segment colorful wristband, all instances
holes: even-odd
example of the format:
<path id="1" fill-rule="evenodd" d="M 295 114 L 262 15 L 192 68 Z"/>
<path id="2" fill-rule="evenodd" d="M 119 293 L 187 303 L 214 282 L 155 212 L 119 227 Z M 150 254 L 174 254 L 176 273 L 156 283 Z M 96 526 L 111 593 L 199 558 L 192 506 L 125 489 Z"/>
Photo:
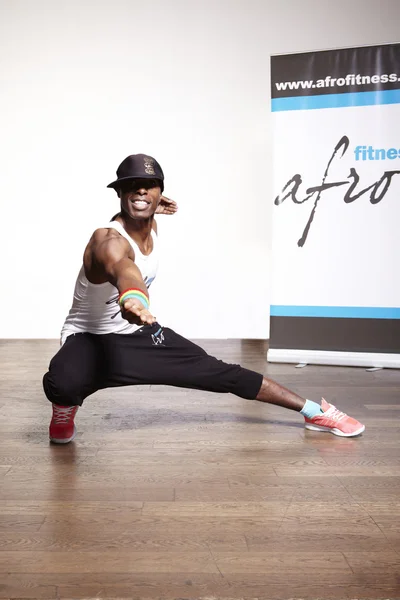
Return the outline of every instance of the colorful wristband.
<path id="1" fill-rule="evenodd" d="M 149 299 L 147 295 L 141 290 L 137 288 L 130 288 L 121 293 L 119 297 L 119 303 L 121 307 L 128 298 L 134 298 L 139 300 L 144 306 L 147 310 L 149 307 Z"/>

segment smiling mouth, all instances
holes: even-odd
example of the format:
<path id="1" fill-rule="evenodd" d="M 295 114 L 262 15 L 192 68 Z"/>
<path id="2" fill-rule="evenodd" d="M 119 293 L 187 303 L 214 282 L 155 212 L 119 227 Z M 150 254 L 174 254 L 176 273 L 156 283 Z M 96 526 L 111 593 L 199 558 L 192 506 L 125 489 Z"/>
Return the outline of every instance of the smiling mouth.
<path id="1" fill-rule="evenodd" d="M 146 209 L 150 204 L 151 203 L 144 200 L 131 200 L 131 204 L 135 207 L 134 208 L 142 209 Z"/>

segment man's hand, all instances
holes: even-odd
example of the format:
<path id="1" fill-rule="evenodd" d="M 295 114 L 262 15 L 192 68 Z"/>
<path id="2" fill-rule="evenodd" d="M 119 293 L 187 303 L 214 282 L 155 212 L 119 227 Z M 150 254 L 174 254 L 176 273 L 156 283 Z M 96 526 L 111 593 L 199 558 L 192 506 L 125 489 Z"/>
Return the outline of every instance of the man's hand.
<path id="1" fill-rule="evenodd" d="M 121 311 L 122 317 L 132 324 L 141 325 L 151 325 L 156 322 L 156 318 L 146 309 L 140 301 L 134 298 L 128 298 L 123 304 Z"/>
<path id="2" fill-rule="evenodd" d="M 160 214 L 171 215 L 176 213 L 178 209 L 178 206 L 176 202 L 162 195 L 161 198 L 160 202 L 155 212 L 156 214 Z"/>

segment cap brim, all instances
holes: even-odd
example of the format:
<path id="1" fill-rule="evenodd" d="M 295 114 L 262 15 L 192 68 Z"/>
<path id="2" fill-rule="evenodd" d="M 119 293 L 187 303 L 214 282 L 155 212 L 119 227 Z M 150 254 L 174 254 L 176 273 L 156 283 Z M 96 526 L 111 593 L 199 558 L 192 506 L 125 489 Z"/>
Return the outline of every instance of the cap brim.
<path id="1" fill-rule="evenodd" d="M 150 175 L 146 174 L 146 175 L 131 176 L 118 179 L 115 181 L 107 185 L 107 188 L 111 188 L 115 189 L 118 188 L 120 183 L 126 181 L 137 179 L 155 179 L 161 183 L 161 187 L 163 187 L 163 180 L 159 179 L 160 178 L 154 175 Z"/>

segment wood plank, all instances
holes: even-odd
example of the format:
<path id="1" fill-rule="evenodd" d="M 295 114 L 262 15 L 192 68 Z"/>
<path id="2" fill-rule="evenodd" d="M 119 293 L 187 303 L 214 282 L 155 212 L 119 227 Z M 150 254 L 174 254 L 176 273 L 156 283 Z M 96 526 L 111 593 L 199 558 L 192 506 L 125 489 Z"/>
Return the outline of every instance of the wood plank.
<path id="1" fill-rule="evenodd" d="M 210 590 L 218 599 L 228 597 L 233 592 L 227 581 L 219 574 L 199 573 L 187 571 L 175 573 L 93 573 L 82 574 L 68 573 L 12 574 L 3 576 L 0 591 L 0 598 L 54 598 L 55 590 L 58 598 L 70 599 L 118 598 L 139 600 L 166 598 L 172 600 L 179 598 L 205 598 Z M 5 595 L 7 591 L 11 592 L 9 596 Z M 38 590 L 37 596 L 32 595 Z"/>
<path id="2" fill-rule="evenodd" d="M 29 496 L 33 499 L 51 501 L 57 501 L 61 498 L 65 501 L 135 501 L 142 502 L 147 500 L 158 501 L 174 501 L 174 490 L 171 484 L 163 486 L 156 484 L 149 485 L 147 479 L 145 484 L 139 487 L 135 482 L 128 482 L 134 487 L 114 487 L 111 485 L 104 487 L 103 482 L 80 483 L 76 488 L 71 481 L 68 485 L 64 480 L 58 487 L 49 481 L 42 485 L 38 483 L 29 485 Z M 4 486 L 0 487 L 0 500 L 17 500 L 26 495 L 26 485 L 20 482 L 15 483 L 13 482 Z"/>
<path id="3" fill-rule="evenodd" d="M 175 501 L 174 503 L 149 502 L 145 502 L 143 506 L 142 514 L 146 516 L 150 515 L 159 516 L 180 516 L 231 517 L 258 517 L 267 518 L 272 520 L 282 518 L 286 510 L 286 506 L 280 502 L 277 503 L 273 502 L 179 502 Z"/>
<path id="4" fill-rule="evenodd" d="M 388 551 L 380 552 L 379 554 L 371 552 L 346 552 L 343 553 L 347 561 L 354 573 L 364 573 L 366 570 L 370 575 L 376 572 L 381 573 L 391 573 L 399 575 L 400 571 L 400 555 L 394 551 Z"/>
<path id="5" fill-rule="evenodd" d="M 244 555 L 228 552 L 214 552 L 213 555 L 222 574 L 226 575 L 238 573 L 247 574 L 262 574 L 282 580 L 283 575 L 286 579 L 293 575 L 296 581 L 306 582 L 309 577 L 309 567 L 317 569 L 319 581 L 329 581 L 333 583 L 338 574 L 353 576 L 352 571 L 341 552 L 327 552 L 323 554 L 315 552 L 249 552 Z"/>
<path id="6" fill-rule="evenodd" d="M 106 517 L 110 514 L 118 516 L 122 514 L 129 515 L 135 515 L 140 514 L 143 507 L 143 502 L 131 501 L 120 502 L 112 501 L 70 502 L 62 500 L 26 500 L 10 501 L 4 500 L 0 502 L 0 516 L 8 514 L 38 515 L 44 516 L 53 515 L 80 515 L 83 517 L 91 516 L 94 514 L 100 514 Z"/>
<path id="7" fill-rule="evenodd" d="M 216 528 L 205 533 L 201 531 L 194 534 L 190 527 L 186 527 L 186 534 L 179 525 L 174 532 L 171 528 L 138 528 L 134 526 L 130 528 L 110 527 L 106 525 L 101 528 L 86 528 L 84 536 L 77 535 L 77 530 L 73 530 L 74 523 L 70 522 L 64 527 L 57 526 L 51 529 L 47 525 L 38 532 L 32 533 L 12 531 L 0 531 L 0 551 L 47 551 L 92 552 L 115 551 L 152 552 L 205 552 L 216 550 L 242 552 L 247 552 L 247 542 L 242 528 L 242 533 L 229 533 L 222 527 Z M 347 544 L 346 549 L 352 550 L 352 546 Z M 392 549 L 388 544 L 383 549 Z"/>
<path id="8" fill-rule="evenodd" d="M 362 532 L 360 528 L 348 531 L 343 526 L 340 531 L 336 531 L 333 527 L 322 529 L 315 527 L 311 530 L 307 528 L 306 535 L 302 534 L 304 527 L 281 527 L 275 532 L 269 530 L 265 532 L 247 533 L 246 536 L 249 552 L 273 552 L 293 551 L 293 547 L 299 552 L 308 552 L 311 547 L 317 552 L 325 552 L 328 547 L 333 551 L 342 552 L 361 552 L 366 551 L 376 553 L 395 550 L 395 546 L 379 528 L 371 528 Z"/>
<path id="9" fill-rule="evenodd" d="M 182 552 L 135 552 L 123 550 L 125 551 L 102 551 L 101 556 L 101 571 L 108 573 L 169 573 L 190 570 L 197 573 L 219 573 L 210 552 L 199 551 L 190 553 Z M 0 557 L 0 573 L 76 573 L 83 574 L 99 572 L 99 552 L 81 552 L 7 551 L 2 551 Z"/>
<path id="10" fill-rule="evenodd" d="M 0 511 L 0 532 L 5 530 L 18 531 L 31 532 L 38 531 L 43 522 L 45 517 L 43 515 L 31 514 L 22 514 L 14 509 L 14 513 L 2 514 Z"/>

